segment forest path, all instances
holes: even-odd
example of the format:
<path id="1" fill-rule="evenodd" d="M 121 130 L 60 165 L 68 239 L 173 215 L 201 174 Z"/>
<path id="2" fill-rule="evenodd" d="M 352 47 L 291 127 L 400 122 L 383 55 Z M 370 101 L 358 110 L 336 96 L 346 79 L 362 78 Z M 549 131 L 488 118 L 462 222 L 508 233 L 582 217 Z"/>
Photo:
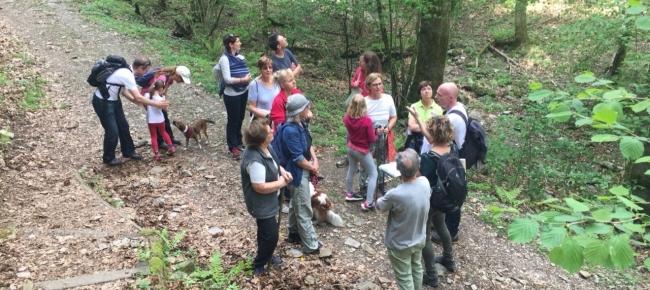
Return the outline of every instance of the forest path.
<path id="1" fill-rule="evenodd" d="M 17 134 L 9 153 L 7 166 L 0 177 L 1 206 L 0 226 L 15 228 L 16 236 L 5 243 L 0 253 L 0 287 L 18 286 L 27 280 L 44 281 L 77 276 L 94 272 L 132 268 L 137 262 L 136 248 L 143 238 L 138 236 L 138 227 L 166 227 L 172 230 L 187 229 L 187 244 L 197 250 L 200 257 L 205 258 L 215 249 L 222 251 L 227 265 L 255 252 L 255 223 L 246 211 L 242 199 L 238 164 L 226 155 L 224 137 L 225 111 L 221 101 L 193 85 L 174 85 L 170 94 L 170 116 L 187 120 L 208 116 L 218 123 L 209 128 L 212 144 L 201 149 L 193 147 L 159 163 L 152 161 L 149 147 L 137 149 L 146 159 L 138 162 L 130 161 L 115 169 L 101 165 L 101 142 L 103 132 L 88 100 L 92 89 L 84 82 L 94 61 L 110 53 L 124 55 L 129 61 L 140 54 L 139 46 L 146 45 L 146 40 L 129 39 L 85 21 L 68 1 L 23 0 L 19 1 L 0 0 L 0 26 L 3 32 L 15 34 L 45 73 L 50 106 L 15 122 L 13 129 Z M 318 236 L 333 252 L 333 256 L 324 260 L 314 257 L 296 259 L 286 256 L 291 246 L 281 241 L 278 250 L 285 262 L 282 271 L 274 271 L 261 279 L 242 278 L 238 281 L 243 289 L 271 287 L 275 289 L 291 288 L 314 289 L 350 288 L 393 288 L 394 284 L 385 248 L 382 241 L 387 214 L 374 212 L 362 213 L 358 203 L 345 203 L 337 193 L 343 192 L 344 170 L 333 167 L 336 157 L 330 150 L 322 150 L 321 155 L 322 172 L 327 177 L 320 187 L 333 198 L 336 210 L 348 224 L 345 228 L 317 227 Z M 533 247 L 512 244 L 477 219 L 481 207 L 476 198 L 470 198 L 464 209 L 460 240 L 454 247 L 459 270 L 441 277 L 441 288 L 452 289 L 595 289 L 603 286 L 567 273 L 551 264 L 546 257 Z M 125 100 L 124 105 L 135 142 L 148 140 L 144 110 Z M 111 208 L 77 176 L 81 173 L 88 179 L 94 179 L 108 195 L 124 202 L 124 207 Z M 126 287 L 128 280 L 89 287 L 109 289 Z M 358 249 L 343 244 L 348 237 L 362 243 Z M 224 235 L 213 237 L 207 230 L 213 227 L 224 229 Z"/>

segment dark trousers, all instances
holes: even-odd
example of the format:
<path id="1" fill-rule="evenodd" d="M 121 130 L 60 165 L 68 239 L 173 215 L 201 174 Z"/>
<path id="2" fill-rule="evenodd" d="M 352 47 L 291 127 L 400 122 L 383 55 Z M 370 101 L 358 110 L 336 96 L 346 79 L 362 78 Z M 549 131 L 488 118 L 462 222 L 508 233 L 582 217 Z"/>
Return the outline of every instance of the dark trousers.
<path id="1" fill-rule="evenodd" d="M 105 101 L 94 96 L 92 98 L 92 103 L 94 110 L 98 117 L 104 130 L 103 153 L 103 162 L 109 162 L 115 158 L 115 150 L 119 140 L 121 151 L 123 156 L 128 157 L 135 153 L 135 147 L 129 131 L 129 125 L 124 113 L 121 100 L 115 101 Z"/>
<path id="2" fill-rule="evenodd" d="M 451 236 L 451 237 L 455 236 L 458 232 L 461 218 L 461 207 L 459 207 L 455 210 L 446 213 L 445 225 L 446 224 L 448 229 Z"/>
<path id="3" fill-rule="evenodd" d="M 224 94 L 224 103 L 226 108 L 227 114 L 226 139 L 229 150 L 242 145 L 242 135 L 241 130 L 243 121 L 245 116 L 246 106 L 248 98 L 248 92 L 237 96 L 231 96 Z"/>
<path id="4" fill-rule="evenodd" d="M 256 219 L 257 227 L 257 254 L 254 259 L 253 264 L 254 268 L 264 267 L 271 259 L 278 242 L 279 236 L 279 230 L 278 223 L 275 216 L 270 218 L 264 219 Z"/>
<path id="5" fill-rule="evenodd" d="M 164 110 L 163 109 L 164 122 L 165 126 L 165 130 L 173 142 L 173 140 L 176 140 L 174 138 L 172 129 L 170 121 L 168 117 L 168 113 Z M 158 143 L 159 144 L 166 143 L 161 136 L 163 134 L 159 134 L 157 139 Z"/>

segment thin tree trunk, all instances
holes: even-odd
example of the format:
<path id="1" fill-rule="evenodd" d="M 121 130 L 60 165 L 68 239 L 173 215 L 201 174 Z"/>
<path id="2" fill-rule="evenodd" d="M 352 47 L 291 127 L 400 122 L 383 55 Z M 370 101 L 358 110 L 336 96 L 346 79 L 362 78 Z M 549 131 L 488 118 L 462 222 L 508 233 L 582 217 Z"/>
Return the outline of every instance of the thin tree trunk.
<path id="1" fill-rule="evenodd" d="M 383 72 L 389 71 L 391 78 L 391 94 L 395 97 L 396 91 L 396 78 L 393 67 L 392 54 L 392 49 L 389 37 L 389 34 L 386 28 L 385 17 L 383 7 L 381 0 L 376 0 L 377 10 L 379 21 L 379 25 L 382 41 L 384 45 L 384 62 L 383 67 L 385 68 Z"/>
<path id="2" fill-rule="evenodd" d="M 417 54 L 415 58 L 415 71 L 408 92 L 407 100 L 410 102 L 416 102 L 420 99 L 418 87 L 419 83 L 424 80 L 430 80 L 434 91 L 443 82 L 449 39 L 451 19 L 451 14 L 452 0 L 427 0 L 429 9 L 419 15 L 419 28 L 417 32 Z"/>
<path id="3" fill-rule="evenodd" d="M 528 41 L 527 24 L 527 8 L 528 0 L 517 0 L 515 7 L 515 34 L 514 45 L 517 46 L 524 44 Z"/>

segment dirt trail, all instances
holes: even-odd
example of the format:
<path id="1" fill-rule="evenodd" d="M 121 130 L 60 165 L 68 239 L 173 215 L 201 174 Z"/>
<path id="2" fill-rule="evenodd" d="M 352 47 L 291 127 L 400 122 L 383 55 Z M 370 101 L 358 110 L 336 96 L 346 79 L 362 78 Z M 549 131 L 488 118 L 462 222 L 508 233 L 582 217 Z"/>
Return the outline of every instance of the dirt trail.
<path id="1" fill-rule="evenodd" d="M 223 138 L 225 114 L 221 101 L 194 86 L 172 86 L 170 113 L 173 118 L 192 119 L 205 116 L 216 120 L 217 124 L 209 128 L 213 144 L 202 149 L 194 147 L 160 163 L 153 162 L 148 147 L 138 149 L 145 157 L 145 161 L 129 162 L 118 168 L 107 168 L 101 164 L 101 128 L 89 102 L 91 90 L 84 80 L 94 60 L 111 53 L 124 55 L 129 61 L 138 54 L 141 42 L 123 37 L 116 32 L 107 32 L 83 20 L 67 1 L 0 1 L 0 24 L 23 40 L 44 70 L 48 85 L 47 95 L 51 102 L 50 108 L 28 114 L 26 120 L 15 124 L 16 136 L 0 178 L 0 227 L 15 227 L 15 236 L 0 253 L 0 287 L 16 287 L 29 280 L 37 282 L 81 275 L 98 271 L 131 268 L 137 263 L 136 249 L 140 241 L 138 227 L 156 226 L 188 230 L 188 244 L 198 250 L 200 257 L 207 257 L 213 249 L 221 250 L 227 264 L 254 254 L 255 224 L 244 208 L 239 181 L 238 164 L 227 157 Z M 263 288 L 269 285 L 275 288 L 325 289 L 358 287 L 367 289 L 392 288 L 394 284 L 382 239 L 386 215 L 379 213 L 361 213 L 358 204 L 345 204 L 337 193 L 342 191 L 343 170 L 334 168 L 333 152 L 323 151 L 321 157 L 327 179 L 321 188 L 334 197 L 336 209 L 348 224 L 346 228 L 318 227 L 317 232 L 324 243 L 333 250 L 333 257 L 326 260 L 315 258 L 295 259 L 285 256 L 290 245 L 280 242 L 279 251 L 286 261 L 283 270 L 258 279 L 243 278 L 239 281 L 243 288 Z M 531 247 L 513 245 L 476 219 L 480 205 L 472 198 L 465 207 L 461 239 L 455 246 L 459 272 L 440 277 L 444 289 L 595 289 L 603 286 L 567 273 L 551 265 L 546 258 Z M 143 110 L 126 101 L 124 102 L 135 141 L 148 140 Z M 112 208 L 77 178 L 81 171 L 86 176 L 94 176 L 103 189 L 113 198 L 123 201 L 124 207 Z M 124 288 L 128 280 L 88 287 L 109 289 Z M 358 250 L 343 244 L 348 236 L 362 243 Z M 221 237 L 213 237 L 207 232 L 213 226 L 225 230 Z"/>

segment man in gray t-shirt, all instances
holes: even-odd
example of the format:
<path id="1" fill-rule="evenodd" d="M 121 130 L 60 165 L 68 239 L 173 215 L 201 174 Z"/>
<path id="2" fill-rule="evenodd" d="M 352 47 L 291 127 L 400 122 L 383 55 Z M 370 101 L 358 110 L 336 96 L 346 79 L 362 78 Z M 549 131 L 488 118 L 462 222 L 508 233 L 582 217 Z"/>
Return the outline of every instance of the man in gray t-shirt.
<path id="1" fill-rule="evenodd" d="M 402 183 L 388 192 L 377 201 L 377 209 L 389 212 L 384 242 L 388 250 L 389 256 L 399 289 L 421 289 L 423 273 L 421 261 L 423 248 L 425 244 L 426 234 L 426 225 L 430 203 L 429 201 L 431 193 L 430 184 L 424 176 L 416 177 L 419 167 L 419 156 L 414 150 L 408 149 L 396 155 L 397 168 L 400 172 Z"/>
<path id="2" fill-rule="evenodd" d="M 269 47 L 273 51 L 271 55 L 273 70 L 274 72 L 279 70 L 286 69 L 291 69 L 293 73 L 294 77 L 296 77 L 302 72 L 301 66 L 296 58 L 292 52 L 287 48 L 288 44 L 287 39 L 283 35 L 275 33 L 270 36 L 268 41 Z"/>

